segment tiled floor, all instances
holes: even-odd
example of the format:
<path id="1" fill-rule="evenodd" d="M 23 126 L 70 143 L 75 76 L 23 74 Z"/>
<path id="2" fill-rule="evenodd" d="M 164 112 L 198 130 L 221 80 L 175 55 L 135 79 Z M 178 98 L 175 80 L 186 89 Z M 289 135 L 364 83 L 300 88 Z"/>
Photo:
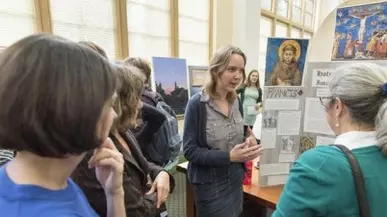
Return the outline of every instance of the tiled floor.
<path id="1" fill-rule="evenodd" d="M 168 217 L 186 217 L 186 209 L 185 205 L 186 203 L 186 199 L 185 194 L 186 190 L 185 186 L 186 182 L 185 175 L 179 172 L 177 172 L 173 175 L 175 179 L 175 188 L 173 193 L 170 197 L 167 203 Z"/>

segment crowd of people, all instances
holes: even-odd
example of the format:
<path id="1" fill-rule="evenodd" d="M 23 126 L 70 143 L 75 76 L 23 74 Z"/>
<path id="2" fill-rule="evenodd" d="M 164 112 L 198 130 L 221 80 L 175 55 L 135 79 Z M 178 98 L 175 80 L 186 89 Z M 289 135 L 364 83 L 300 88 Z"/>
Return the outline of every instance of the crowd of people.
<path id="1" fill-rule="evenodd" d="M 0 56 L 0 198 L 1 215 L 12 217 L 93 216 L 122 217 L 164 217 L 168 215 L 165 203 L 175 187 L 174 177 L 164 169 L 169 160 L 162 160 L 152 148 L 157 142 L 160 129 L 178 127 L 170 124 L 175 114 L 166 115 L 158 105 L 164 99 L 149 87 L 151 68 L 145 59 L 130 57 L 120 63 L 109 61 L 103 48 L 92 42 L 75 42 L 50 34 L 34 34 L 18 41 L 6 49 Z M 262 90 L 259 84 L 259 72 L 253 69 L 246 78 L 245 69 L 247 58 L 241 49 L 228 45 L 219 48 L 214 54 L 209 65 L 209 79 L 200 92 L 190 98 L 186 107 L 182 142 L 184 155 L 189 162 L 187 176 L 194 195 L 196 210 L 199 217 L 243 217 L 243 180 L 246 169 L 245 163 L 257 158 L 262 152 L 261 146 L 251 129 L 262 104 Z M 366 194 L 368 211 L 374 216 L 384 216 L 387 211 L 384 202 L 387 196 L 387 175 L 383 172 L 387 166 L 387 70 L 379 66 L 367 63 L 355 63 L 337 69 L 337 75 L 330 83 L 330 96 L 323 99 L 328 123 L 337 136 L 335 143 L 347 147 L 360 166 Z M 321 216 L 372 216 L 362 214 L 364 206 L 357 201 L 357 193 L 350 165 L 343 152 L 337 146 L 319 146 L 302 154 L 291 169 L 290 175 L 273 216 L 277 217 L 288 216 L 306 217 Z"/>

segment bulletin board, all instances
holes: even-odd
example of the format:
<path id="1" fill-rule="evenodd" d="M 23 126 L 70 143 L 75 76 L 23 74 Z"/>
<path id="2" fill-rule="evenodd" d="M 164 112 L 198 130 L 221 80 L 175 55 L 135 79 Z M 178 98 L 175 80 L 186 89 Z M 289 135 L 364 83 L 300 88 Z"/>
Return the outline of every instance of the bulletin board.
<path id="1" fill-rule="evenodd" d="M 262 118 L 261 143 L 264 150 L 260 160 L 259 184 L 264 187 L 271 186 L 282 185 L 286 183 L 291 167 L 301 153 L 318 145 L 328 145 L 334 143 L 335 137 L 327 122 L 324 107 L 320 101 L 320 97 L 326 97 L 330 95 L 328 89 L 330 81 L 335 74 L 335 69 L 345 64 L 351 64 L 354 62 L 309 62 L 304 73 L 303 86 L 299 87 L 265 87 L 263 99 L 264 99 Z M 371 61 L 374 63 L 387 67 L 387 61 Z"/>

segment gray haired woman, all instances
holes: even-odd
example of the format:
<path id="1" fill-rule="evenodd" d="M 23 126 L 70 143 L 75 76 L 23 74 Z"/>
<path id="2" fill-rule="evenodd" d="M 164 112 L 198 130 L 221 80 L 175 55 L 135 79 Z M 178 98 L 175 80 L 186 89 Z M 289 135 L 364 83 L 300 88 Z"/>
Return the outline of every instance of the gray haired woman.
<path id="1" fill-rule="evenodd" d="M 386 216 L 387 210 L 386 202 L 387 198 L 387 160 L 386 156 L 387 150 L 387 70 L 377 65 L 369 63 L 357 63 L 344 66 L 336 70 L 336 75 L 330 83 L 330 97 L 320 100 L 325 108 L 328 123 L 333 131 L 337 136 L 335 142 L 348 148 L 356 158 L 363 174 L 366 195 L 372 216 Z M 319 146 L 302 154 L 293 167 L 273 216 L 278 217 L 286 216 L 309 217 L 315 216 L 324 217 L 360 216 L 354 180 L 350 165 L 344 153 L 338 148 L 334 146 Z"/>

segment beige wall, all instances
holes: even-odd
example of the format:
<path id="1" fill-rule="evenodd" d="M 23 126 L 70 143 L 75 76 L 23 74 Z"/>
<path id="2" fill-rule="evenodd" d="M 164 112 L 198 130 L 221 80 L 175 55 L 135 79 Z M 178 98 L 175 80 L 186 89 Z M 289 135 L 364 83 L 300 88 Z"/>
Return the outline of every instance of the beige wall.
<path id="1" fill-rule="evenodd" d="M 320 27 L 315 34 L 311 42 L 311 46 L 309 50 L 308 57 L 308 61 L 331 61 L 331 53 L 333 45 L 333 41 L 335 24 L 335 10 L 333 10 L 322 23 Z M 375 3 L 379 2 L 383 2 L 383 0 L 351 0 L 344 3 L 339 6 L 340 7 L 345 6 L 349 6 L 363 4 Z"/>

